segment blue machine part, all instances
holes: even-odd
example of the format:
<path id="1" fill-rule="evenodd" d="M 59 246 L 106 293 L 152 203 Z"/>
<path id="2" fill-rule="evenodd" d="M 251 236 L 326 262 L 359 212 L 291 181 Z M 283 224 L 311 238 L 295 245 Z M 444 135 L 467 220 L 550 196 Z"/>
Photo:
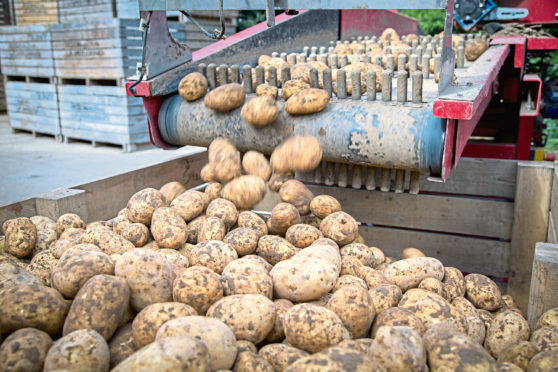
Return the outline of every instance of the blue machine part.
<path id="1" fill-rule="evenodd" d="M 498 7 L 493 0 L 456 0 L 454 10 L 454 18 L 465 31 L 468 31 L 481 21 L 491 12 Z"/>

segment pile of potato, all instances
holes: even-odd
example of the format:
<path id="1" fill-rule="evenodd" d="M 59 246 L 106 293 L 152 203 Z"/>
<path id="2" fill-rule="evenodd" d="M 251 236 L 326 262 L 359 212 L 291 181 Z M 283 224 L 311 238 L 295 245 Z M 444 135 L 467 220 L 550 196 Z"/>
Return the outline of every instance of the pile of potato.
<path id="1" fill-rule="evenodd" d="M 386 257 L 380 248 L 367 246 L 358 231 L 358 222 L 330 195 L 315 195 L 291 174 L 297 170 L 314 168 L 321 160 L 321 149 L 311 137 L 292 137 L 276 149 L 271 157 L 271 165 L 263 154 L 252 151 L 241 156 L 231 143 L 220 137 L 208 149 L 209 162 L 202 173 L 215 178 L 203 191 L 187 190 L 178 182 L 138 191 L 112 221 L 85 222 L 76 214 L 64 214 L 56 221 L 40 216 L 5 221 L 0 257 L 0 364 L 2 371 L 176 371 L 428 371 L 454 370 L 497 371 L 551 371 L 558 365 L 558 308 L 547 311 L 532 331 L 510 296 L 502 295 L 497 285 L 483 274 L 464 274 L 413 248 L 405 249 L 402 260 Z M 281 200 L 265 218 L 249 210 L 270 189 L 278 190 Z"/>

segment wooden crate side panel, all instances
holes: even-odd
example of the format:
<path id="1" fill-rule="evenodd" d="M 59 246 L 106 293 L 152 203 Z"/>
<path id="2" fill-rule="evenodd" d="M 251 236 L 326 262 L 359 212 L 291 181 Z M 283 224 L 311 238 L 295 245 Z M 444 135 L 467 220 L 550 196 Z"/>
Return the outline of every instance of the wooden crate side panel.
<path id="1" fill-rule="evenodd" d="M 134 0 L 117 0 L 116 5 L 117 14 L 118 18 L 124 18 L 135 19 L 139 18 L 139 8 L 138 1 Z"/>
<path id="2" fill-rule="evenodd" d="M 551 199 L 551 203 L 550 208 L 548 230 L 547 239 L 547 243 L 558 244 L 558 161 L 554 163 L 554 168 L 552 184 Z"/>
<path id="3" fill-rule="evenodd" d="M 56 0 L 14 0 L 14 12 L 17 24 L 20 25 L 45 24 L 53 24 L 58 23 L 58 5 Z"/>
<path id="4" fill-rule="evenodd" d="M 32 198 L 20 201 L 19 201 L 2 206 L 0 206 L 0 223 L 3 224 L 7 220 L 20 217 L 31 217 L 37 214 L 36 207 L 35 198 Z"/>
<path id="5" fill-rule="evenodd" d="M 5 91 L 4 81 L 1 75 L 0 76 L 0 112 L 5 112 L 7 108 L 6 98 Z"/>
<path id="6" fill-rule="evenodd" d="M 54 76 L 54 65 L 49 27 L 44 25 L 34 25 L 30 26 L 12 26 L 0 28 L 0 62 L 4 76 L 5 75 L 44 77 L 50 77 Z"/>

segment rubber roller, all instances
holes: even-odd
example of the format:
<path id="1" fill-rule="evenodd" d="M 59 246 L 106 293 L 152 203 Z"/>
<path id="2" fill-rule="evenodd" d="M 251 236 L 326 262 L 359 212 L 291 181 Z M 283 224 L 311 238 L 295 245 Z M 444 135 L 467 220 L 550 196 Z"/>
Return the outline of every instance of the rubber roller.
<path id="1" fill-rule="evenodd" d="M 282 100 L 277 102 L 281 113 L 275 122 L 265 128 L 256 128 L 244 122 L 238 109 L 228 113 L 220 113 L 205 107 L 202 100 L 194 102 L 186 102 L 177 94 L 164 100 L 159 115 L 159 126 L 160 134 L 166 142 L 176 145 L 208 146 L 214 138 L 221 136 L 227 138 L 241 151 L 255 150 L 268 154 L 285 139 L 293 135 L 308 135 L 316 137 L 323 147 L 323 159 L 327 161 L 426 172 L 432 175 L 441 174 L 445 127 L 445 121 L 433 117 L 431 104 L 414 105 L 408 104 L 389 104 L 381 101 L 347 100 L 332 98 L 325 110 L 316 114 L 294 117 L 284 112 Z M 250 100 L 255 95 L 249 94 L 245 99 Z"/>

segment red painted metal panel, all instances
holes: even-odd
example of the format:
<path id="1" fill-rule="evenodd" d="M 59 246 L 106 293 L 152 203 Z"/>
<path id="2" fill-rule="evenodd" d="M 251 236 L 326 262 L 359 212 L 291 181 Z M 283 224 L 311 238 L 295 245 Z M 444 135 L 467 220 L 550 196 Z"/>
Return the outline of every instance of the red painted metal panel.
<path id="1" fill-rule="evenodd" d="M 529 16 L 519 20 L 522 23 L 555 23 L 557 22 L 555 14 L 558 12 L 558 2 L 555 0 L 501 0 L 497 1 L 499 7 L 504 7 L 525 8 L 529 10 Z"/>
<path id="2" fill-rule="evenodd" d="M 517 44 L 516 46 L 515 44 L 514 59 L 514 66 L 515 68 L 519 68 L 521 69 L 521 73 L 523 73 L 524 64 L 525 60 L 525 53 L 526 55 L 525 48 L 525 44 Z"/>
<path id="3" fill-rule="evenodd" d="M 531 116 L 536 117 L 539 113 L 540 107 L 540 103 L 542 88 L 542 82 L 540 78 L 537 74 L 525 74 L 522 81 L 529 83 L 536 83 L 527 85 L 537 85 L 536 91 L 536 97 L 532 97 L 533 101 L 536 105 L 535 110 L 524 110 L 524 107 L 522 107 L 520 112 L 520 116 Z"/>
<path id="4" fill-rule="evenodd" d="M 447 99 L 442 96 L 435 100 L 433 107 L 433 115 L 438 118 L 450 118 L 464 120 L 472 120 L 479 110 L 482 105 L 486 106 L 492 95 L 492 84 L 498 75 L 503 64 L 509 53 L 510 49 L 509 45 L 496 46 L 487 50 L 468 70 L 468 76 L 458 79 L 457 83 L 461 86 L 479 86 L 480 88 L 475 98 L 466 100 Z M 485 110 L 483 108 L 481 114 Z"/>
<path id="5" fill-rule="evenodd" d="M 553 37 L 553 38 L 546 37 L 544 38 L 529 38 L 527 41 L 527 46 L 528 50 L 557 50 L 558 48 L 558 38 Z"/>
<path id="6" fill-rule="evenodd" d="M 463 152 L 462 156 L 465 157 L 487 158 L 498 159 L 515 159 L 516 148 L 516 144 L 489 144 L 479 143 L 471 142 L 473 143 L 468 143 Z"/>
<path id="7" fill-rule="evenodd" d="M 517 160 L 529 160 L 531 141 L 534 123 L 535 117 L 522 116 L 519 120 L 519 124 L 517 144 L 517 152 L 516 156 Z"/>
<path id="8" fill-rule="evenodd" d="M 525 57 L 525 47 L 527 38 L 523 36 L 497 36 L 491 41 L 490 45 L 515 45 L 514 56 L 514 67 L 517 68 L 523 69 L 524 65 Z"/>
<path id="9" fill-rule="evenodd" d="M 455 134 L 455 119 L 448 119 L 447 122 L 445 136 L 444 147 L 444 151 L 442 161 L 442 178 L 445 183 L 450 173 L 452 165 L 453 151 L 453 145 Z"/>
<path id="10" fill-rule="evenodd" d="M 417 34 L 418 30 L 417 21 L 404 15 L 388 10 L 382 10 L 378 9 L 370 10 L 342 10 L 341 15 L 340 38 L 344 40 L 359 36 L 380 36 L 384 30 L 389 27 L 395 29 L 399 35 L 404 35 L 412 33 Z"/>
<path id="11" fill-rule="evenodd" d="M 167 144 L 160 136 L 158 128 L 158 114 L 163 101 L 165 97 L 161 96 L 155 96 L 153 97 L 142 97 L 143 103 L 146 113 L 148 117 L 148 126 L 151 143 L 156 146 L 160 148 L 166 149 L 170 149 L 175 148 Z"/>

